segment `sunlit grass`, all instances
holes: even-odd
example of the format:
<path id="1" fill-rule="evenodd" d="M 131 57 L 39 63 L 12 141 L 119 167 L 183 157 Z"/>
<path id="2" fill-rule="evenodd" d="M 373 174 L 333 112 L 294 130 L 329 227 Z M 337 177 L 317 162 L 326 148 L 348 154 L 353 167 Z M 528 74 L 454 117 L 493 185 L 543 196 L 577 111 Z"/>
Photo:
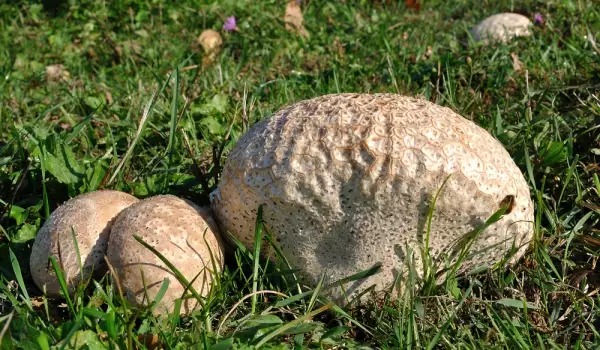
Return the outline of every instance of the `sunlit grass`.
<path id="1" fill-rule="evenodd" d="M 598 347 L 600 279 L 597 264 L 600 246 L 600 166 L 600 92 L 600 10 L 593 1 L 542 0 L 482 2 L 469 0 L 424 2 L 420 14 L 406 9 L 405 3 L 384 1 L 302 2 L 308 39 L 286 32 L 283 20 L 284 4 L 275 1 L 202 4 L 191 1 L 164 3 L 131 1 L 121 2 L 82 2 L 50 15 L 37 3 L 0 4 L 0 347 L 30 349 L 75 348 L 84 343 L 90 348 L 239 348 L 243 345 L 278 348 L 451 348 L 593 349 Z M 536 209 L 534 242 L 517 265 L 455 275 L 459 264 L 449 266 L 444 283 L 437 283 L 435 272 L 444 262 L 421 252 L 427 272 L 422 279 L 414 269 L 415 252 L 406 255 L 407 272 L 399 293 L 383 293 L 362 303 L 358 298 L 339 306 L 327 298 L 328 289 L 377 272 L 378 265 L 339 281 L 321 280 L 314 289 L 303 285 L 257 217 L 256 244 L 251 250 L 233 240 L 224 272 L 216 276 L 209 297 L 200 297 L 191 287 L 186 294 L 200 300 L 204 307 L 183 318 L 176 312 L 158 317 L 152 316 L 153 303 L 139 308 L 129 305 L 114 277 L 85 281 L 64 300 L 49 299 L 33 285 L 29 272 L 30 247 L 42 223 L 56 207 L 70 197 L 103 188 L 122 190 L 141 198 L 169 193 L 207 205 L 229 150 L 248 126 L 293 102 L 328 93 L 352 91 L 415 94 L 450 108 L 481 125 L 503 143 L 527 179 Z M 488 15 L 506 11 L 543 15 L 545 24 L 533 28 L 533 36 L 487 47 L 469 42 L 466 30 Z M 225 44 L 213 63 L 207 64 L 194 41 L 205 27 L 220 30 Z M 61 81 L 47 81 L 45 66 L 62 64 L 70 75 Z M 265 245 L 271 245 L 281 263 L 277 265 L 258 254 Z M 239 32 L 221 32 L 224 19 L 236 15 Z M 56 261 L 51 261 L 64 294 L 68 290 Z M 433 203 L 427 227 L 435 224 Z M 522 69 L 515 69 L 513 56 L 517 55 Z"/>

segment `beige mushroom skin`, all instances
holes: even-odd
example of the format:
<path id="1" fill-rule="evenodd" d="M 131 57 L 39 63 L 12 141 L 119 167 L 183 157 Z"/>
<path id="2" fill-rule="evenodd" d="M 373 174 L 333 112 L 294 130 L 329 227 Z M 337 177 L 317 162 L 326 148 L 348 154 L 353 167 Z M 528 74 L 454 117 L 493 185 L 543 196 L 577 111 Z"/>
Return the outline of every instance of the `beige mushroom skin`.
<path id="1" fill-rule="evenodd" d="M 526 17 L 522 15 L 514 13 L 499 13 L 491 16 L 483 20 L 470 31 L 475 41 L 480 41 L 484 43 L 496 42 L 500 42 L 504 43 L 515 37 L 526 36 L 532 35 L 529 28 L 533 23 Z"/>
<path id="2" fill-rule="evenodd" d="M 159 195 L 142 200 L 126 209 L 120 214 L 112 228 L 107 254 L 108 259 L 118 275 L 118 282 L 127 298 L 134 305 L 147 305 L 154 300 L 160 288 L 164 278 L 170 278 L 169 287 L 161 302 L 154 310 L 155 314 L 159 314 L 173 311 L 175 300 L 183 296 L 184 287 L 167 266 L 152 252 L 136 240 L 132 235 L 137 234 L 142 240 L 155 248 L 182 273 L 189 282 L 195 279 L 193 286 L 202 297 L 209 293 L 214 274 L 221 272 L 224 264 L 222 247 L 219 241 L 216 224 L 211 217 L 208 209 L 200 208 L 191 202 L 171 195 Z M 200 306 L 193 297 L 182 303 L 181 314 L 187 314 Z M 149 300 L 145 299 L 144 280 Z"/>
<path id="3" fill-rule="evenodd" d="M 475 241 L 470 252 L 482 252 L 463 261 L 461 272 L 485 264 L 492 265 L 501 260 L 514 243 L 519 250 L 509 262 L 514 262 L 523 255 L 532 236 L 533 207 L 528 186 L 521 172 L 502 145 L 485 130 L 449 109 L 421 99 L 392 94 L 333 94 L 298 102 L 257 123 L 241 137 L 227 159 L 218 188 L 211 196 L 212 206 L 223 235 L 230 233 L 248 247 L 252 247 L 258 206 L 263 205 L 263 223 L 273 235 L 292 267 L 299 268 L 309 284 L 315 284 L 324 272 L 330 283 L 382 263 L 380 273 L 347 286 L 350 296 L 376 283 L 378 290 L 389 287 L 398 271 L 406 271 L 407 247 L 411 247 L 417 272 L 423 273 L 419 245 L 424 245 L 427 209 L 446 178 L 450 176 L 436 203 L 431 230 L 429 251 L 433 257 L 448 252 L 455 241 L 481 224 L 500 208 L 501 201 L 507 196 L 515 196 L 514 208 L 499 221 L 490 227 Z M 263 253 L 273 256 L 271 249 Z"/>
<path id="4" fill-rule="evenodd" d="M 47 296 L 56 297 L 62 297 L 57 277 L 52 266 L 48 260 L 50 256 L 54 256 L 57 262 L 63 269 L 67 285 L 72 290 L 81 279 L 80 269 L 72 233 L 74 229 L 85 278 L 89 278 L 92 272 L 102 274 L 106 272 L 107 267 L 104 258 L 108 242 L 111 225 L 119 212 L 138 200 L 134 197 L 124 192 L 108 190 L 102 190 L 76 196 L 65 202 L 54 211 L 39 231 L 33 244 L 30 259 L 31 274 L 34 282 L 42 291 L 45 284 Z"/>

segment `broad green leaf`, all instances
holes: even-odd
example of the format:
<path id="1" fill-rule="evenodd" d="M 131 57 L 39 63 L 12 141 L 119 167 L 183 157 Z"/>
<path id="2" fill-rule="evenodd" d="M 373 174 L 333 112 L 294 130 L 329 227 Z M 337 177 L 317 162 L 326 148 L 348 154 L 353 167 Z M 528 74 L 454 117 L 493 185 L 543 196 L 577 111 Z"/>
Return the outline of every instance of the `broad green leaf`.
<path id="1" fill-rule="evenodd" d="M 283 322 L 280 318 L 274 315 L 258 315 L 253 317 L 247 321 L 240 327 L 236 333 L 236 337 L 243 339 L 250 340 L 254 340 L 259 339 L 274 330 L 281 326 Z"/>
<path id="2" fill-rule="evenodd" d="M 223 94 L 216 94 L 209 102 L 199 105 L 192 105 L 192 113 L 198 113 L 204 115 L 208 115 L 216 113 L 216 112 L 225 113 L 228 102 L 228 97 Z"/>
<path id="3" fill-rule="evenodd" d="M 49 350 L 50 348 L 48 336 L 45 332 L 40 332 L 37 334 L 36 341 L 38 345 L 39 345 L 42 350 Z"/>
<path id="4" fill-rule="evenodd" d="M 86 349 L 87 350 L 95 350 L 108 349 L 98 338 L 97 334 L 90 330 L 78 330 L 65 345 L 65 349 L 80 350 Z"/>
<path id="5" fill-rule="evenodd" d="M 97 190 L 106 174 L 106 169 L 104 165 L 104 161 L 96 161 L 93 167 L 89 167 L 86 171 L 86 177 L 87 181 L 86 192 L 89 192 Z"/>
<path id="6" fill-rule="evenodd" d="M 247 328 L 247 325 L 252 324 L 282 324 L 283 322 L 280 318 L 274 315 L 266 314 L 268 315 L 258 315 L 254 316 L 247 321 L 246 320 L 245 326 L 241 328 Z"/>
<path id="7" fill-rule="evenodd" d="M 503 298 L 505 299 L 499 299 L 494 302 L 505 306 L 523 309 L 525 306 L 523 300 L 519 300 L 507 298 Z M 526 304 L 526 308 L 534 310 L 538 309 L 538 307 L 528 302 Z"/>
<path id="8" fill-rule="evenodd" d="M 458 285 L 456 278 L 449 278 L 447 282 L 446 287 L 448 291 L 454 298 L 459 299 L 461 296 L 461 291 Z"/>
<path id="9" fill-rule="evenodd" d="M 216 344 L 213 345 L 208 349 L 213 350 L 227 350 L 232 348 L 234 344 L 233 342 L 233 338 L 228 338 Z"/>
<path id="10" fill-rule="evenodd" d="M 299 324 L 290 328 L 283 332 L 282 333 L 282 334 L 287 335 L 302 334 L 311 332 L 318 328 L 322 326 L 320 323 L 312 322 L 309 322 L 305 323 Z"/>
<path id="11" fill-rule="evenodd" d="M 567 156 L 567 150 L 565 146 L 562 142 L 554 141 L 547 144 L 546 149 L 541 152 L 540 156 L 542 161 L 541 166 L 549 166 L 554 164 L 561 163 L 565 161 Z"/>
<path id="12" fill-rule="evenodd" d="M 337 326 L 339 327 L 332 328 L 328 330 L 321 336 L 320 341 L 322 341 L 326 339 L 333 338 L 342 334 L 350 330 L 351 330 L 351 328 L 346 326 Z"/>
<path id="13" fill-rule="evenodd" d="M 11 243 L 24 243 L 29 241 L 35 239 L 35 238 L 37 234 L 37 227 L 34 225 L 28 224 L 24 224 L 17 232 L 13 237 L 11 241 Z"/>
<path id="14" fill-rule="evenodd" d="M 204 117 L 200 122 L 200 124 L 206 127 L 210 133 L 210 134 L 217 135 L 222 135 L 226 132 L 226 128 L 214 118 L 212 117 Z"/>
<path id="15" fill-rule="evenodd" d="M 85 98 L 85 104 L 89 107 L 93 109 L 96 109 L 101 106 L 103 102 L 102 99 L 93 96 L 89 96 Z"/>
<path id="16" fill-rule="evenodd" d="M 10 209 L 9 217 L 15 220 L 17 225 L 20 225 L 24 223 L 28 216 L 28 211 L 25 209 L 18 206 L 13 205 Z"/>
<path id="17" fill-rule="evenodd" d="M 71 184 L 76 183 L 83 174 L 83 169 L 80 163 L 76 160 L 71 148 L 58 141 L 58 142 L 52 151 L 48 150 L 46 153 L 46 157 L 45 161 L 47 169 L 51 174 L 55 176 L 58 181 L 65 184 Z"/>

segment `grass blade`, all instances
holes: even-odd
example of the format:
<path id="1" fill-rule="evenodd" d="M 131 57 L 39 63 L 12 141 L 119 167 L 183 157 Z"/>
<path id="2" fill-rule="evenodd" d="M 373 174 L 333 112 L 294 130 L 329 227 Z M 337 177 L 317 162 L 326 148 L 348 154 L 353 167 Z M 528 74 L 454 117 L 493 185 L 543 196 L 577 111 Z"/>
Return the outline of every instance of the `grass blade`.
<path id="1" fill-rule="evenodd" d="M 256 344 L 256 348 L 259 348 L 275 337 L 283 333 L 287 330 L 305 321 L 310 319 L 319 314 L 331 308 L 333 304 L 327 304 L 318 309 L 311 312 L 288 323 L 265 336 Z"/>
<path id="2" fill-rule="evenodd" d="M 62 292 L 66 300 L 67 305 L 69 309 L 73 316 L 75 316 L 76 312 L 70 296 L 68 288 L 63 273 L 58 264 L 54 256 L 50 256 L 49 259 L 55 272 L 57 278 Z"/>
<path id="3" fill-rule="evenodd" d="M 134 233 L 133 237 L 141 244 L 148 249 L 160 259 L 171 271 L 175 275 L 178 280 L 184 287 L 189 289 L 193 296 L 201 303 L 202 298 L 197 292 L 193 286 L 187 280 L 179 270 L 167 259 L 158 251 L 153 247 L 147 243 L 140 237 Z"/>
<path id="4" fill-rule="evenodd" d="M 256 311 L 257 297 L 256 293 L 258 289 L 258 274 L 260 263 L 260 255 L 262 239 L 262 212 L 263 214 L 262 206 L 258 206 L 258 211 L 255 230 L 253 259 L 254 258 L 253 276 L 252 283 L 252 293 L 254 294 L 252 298 L 251 311 L 254 314 Z"/>
<path id="5" fill-rule="evenodd" d="M 25 301 L 29 309 L 33 311 L 32 304 L 25 284 L 22 275 L 21 269 L 17 258 L 13 251 L 9 248 L 10 259 L 11 263 L 14 273 L 21 291 L 25 297 Z"/>
<path id="6" fill-rule="evenodd" d="M 308 305 L 307 312 L 310 312 L 313 308 L 316 302 L 324 282 L 325 276 L 325 274 L 322 274 L 321 277 L 314 290 L 310 301 Z"/>
<path id="7" fill-rule="evenodd" d="M 151 311 L 153 311 L 159 304 L 162 300 L 168 289 L 170 282 L 169 278 L 164 278 L 160 288 L 151 304 Z"/>
<path id="8" fill-rule="evenodd" d="M 322 287 L 322 290 L 328 290 L 328 289 L 342 285 L 346 283 L 365 278 L 373 275 L 377 273 L 381 267 L 379 263 L 368 269 L 347 277 L 346 277 Z M 293 296 L 280 301 L 276 303 L 274 307 L 281 307 L 285 306 L 302 299 L 311 295 L 316 291 L 310 290 Z"/>
<path id="9" fill-rule="evenodd" d="M 472 290 L 474 286 L 475 282 L 473 280 L 463 295 L 459 303 L 454 310 L 452 314 L 449 318 L 443 325 L 430 342 L 427 347 L 428 350 L 433 349 L 437 344 L 444 333 L 450 324 L 456 316 L 457 312 L 462 306 L 465 303 L 466 299 L 470 297 Z"/>
<path id="10" fill-rule="evenodd" d="M 167 149 L 169 156 L 168 168 L 170 169 L 172 164 L 173 147 L 174 143 L 176 126 L 177 122 L 178 103 L 179 89 L 179 66 L 177 66 L 175 70 L 173 94 L 172 98 L 170 127 L 169 134 L 169 139 Z"/>
<path id="11" fill-rule="evenodd" d="M 84 279 L 83 265 L 82 264 L 80 251 L 75 232 L 73 227 L 71 227 L 71 235 L 73 242 L 76 254 L 78 266 L 80 271 L 81 280 L 83 281 Z"/>

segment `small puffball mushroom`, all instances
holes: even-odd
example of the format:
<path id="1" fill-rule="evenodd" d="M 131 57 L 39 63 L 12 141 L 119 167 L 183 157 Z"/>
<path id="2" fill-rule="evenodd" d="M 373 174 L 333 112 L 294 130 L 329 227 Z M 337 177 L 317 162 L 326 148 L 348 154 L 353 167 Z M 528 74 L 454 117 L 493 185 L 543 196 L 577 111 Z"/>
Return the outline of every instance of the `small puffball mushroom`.
<path id="1" fill-rule="evenodd" d="M 487 44 L 491 41 L 506 42 L 514 37 L 525 36 L 529 36 L 531 33 L 529 29 L 532 23 L 528 18 L 522 15 L 514 13 L 500 13 L 486 18 L 473 28 L 472 28 L 470 32 L 475 41 L 480 41 Z"/>
<path id="2" fill-rule="evenodd" d="M 210 29 L 203 31 L 197 39 L 197 43 L 200 44 L 203 49 L 208 56 L 213 57 L 218 53 L 222 44 L 222 39 L 220 35 L 217 31 Z"/>
<path id="3" fill-rule="evenodd" d="M 405 262 L 411 248 L 417 273 L 422 274 L 423 269 L 419 247 L 425 245 L 425 224 L 430 204 L 444 182 L 448 178 L 435 204 L 428 251 L 432 257 L 449 252 L 458 239 L 480 225 L 499 209 L 504 198 L 514 198 L 511 212 L 484 231 L 474 243 L 470 251 L 480 253 L 464 260 L 459 274 L 481 265 L 494 264 L 503 258 L 514 243 L 518 250 L 510 262 L 514 262 L 522 256 L 532 236 L 533 207 L 527 182 L 507 151 L 487 131 L 449 109 L 420 99 L 392 94 L 333 94 L 298 102 L 257 123 L 241 137 L 227 159 L 218 188 L 211 195 L 212 205 L 223 235 L 230 233 L 248 247 L 252 247 L 258 206 L 262 204 L 264 224 L 293 268 L 303 269 L 298 273 L 314 286 L 324 272 L 330 283 L 382 263 L 379 273 L 344 287 L 350 297 L 376 283 L 376 291 L 388 288 L 399 271 L 407 271 Z M 273 256 L 272 248 L 268 248 L 263 254 Z M 339 301 L 337 291 L 332 291 L 331 296 Z"/>
<path id="4" fill-rule="evenodd" d="M 145 242 L 154 248 L 179 270 L 189 283 L 193 281 L 192 285 L 199 295 L 206 296 L 210 291 L 214 274 L 220 273 L 224 265 L 222 245 L 219 241 L 216 224 L 210 215 L 210 208 L 200 208 L 191 202 L 171 195 L 159 195 L 142 200 L 123 211 L 114 224 L 111 233 L 107 254 L 108 259 L 118 276 L 118 282 L 127 298 L 133 305 L 147 305 L 154 300 L 165 278 L 169 278 L 169 288 L 161 301 L 154 310 L 155 314 L 173 311 L 175 300 L 183 297 L 184 287 L 177 279 L 172 271 L 150 250 L 137 241 L 133 235 L 137 235 Z M 197 299 L 189 298 L 182 303 L 181 314 L 188 314 L 199 306 Z M 146 292 L 149 300 L 145 298 Z"/>
<path id="5" fill-rule="evenodd" d="M 42 290 L 45 284 L 47 295 L 54 297 L 61 297 L 60 288 L 57 277 L 49 260 L 49 256 L 55 256 L 58 265 L 62 267 L 67 285 L 72 290 L 81 279 L 81 272 L 73 238 L 73 230 L 78 245 L 84 278 L 89 278 L 91 273 L 104 274 L 107 268 L 104 258 L 108 242 L 111 226 L 117 215 L 125 208 L 138 200 L 134 197 L 124 192 L 109 190 L 99 190 L 72 198 L 57 208 L 43 225 L 34 241 L 30 258 L 31 275 L 36 286 Z"/>

